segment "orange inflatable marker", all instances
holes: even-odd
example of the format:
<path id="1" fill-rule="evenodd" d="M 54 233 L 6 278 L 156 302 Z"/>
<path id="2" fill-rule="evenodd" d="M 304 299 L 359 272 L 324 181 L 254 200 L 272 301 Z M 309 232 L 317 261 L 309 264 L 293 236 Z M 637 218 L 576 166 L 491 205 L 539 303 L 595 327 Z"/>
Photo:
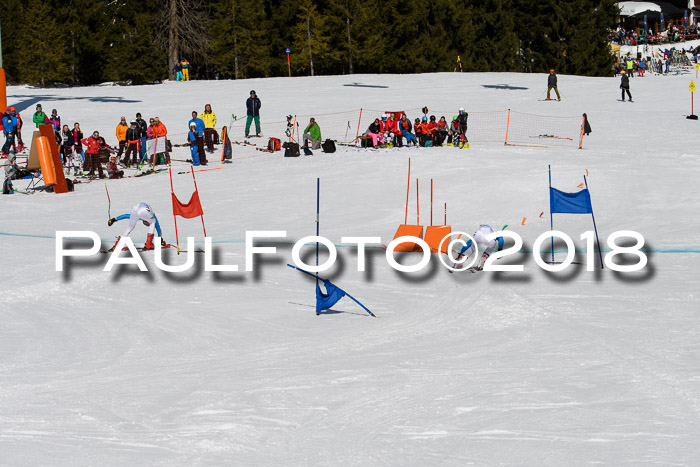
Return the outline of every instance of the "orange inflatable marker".
<path id="1" fill-rule="evenodd" d="M 41 136 L 36 139 L 40 163 L 44 180 L 46 186 L 51 186 L 57 183 L 51 149 L 48 138 L 44 136 Z"/>

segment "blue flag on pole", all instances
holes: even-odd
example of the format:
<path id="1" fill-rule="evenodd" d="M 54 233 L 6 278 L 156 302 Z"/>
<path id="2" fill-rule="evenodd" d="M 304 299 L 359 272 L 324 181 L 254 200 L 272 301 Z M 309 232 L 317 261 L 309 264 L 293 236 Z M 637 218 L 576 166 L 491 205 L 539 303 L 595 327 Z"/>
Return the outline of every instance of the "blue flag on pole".
<path id="1" fill-rule="evenodd" d="M 316 312 L 318 315 L 321 311 L 330 309 L 334 305 L 346 295 L 344 291 L 330 282 L 329 280 L 323 279 L 324 286 L 326 290 L 325 295 L 322 291 L 317 281 L 316 288 Z"/>
<path id="2" fill-rule="evenodd" d="M 589 190 L 587 188 L 575 193 L 569 193 L 563 192 L 554 188 L 550 187 L 550 210 L 551 214 L 558 213 L 583 214 L 593 214 Z"/>

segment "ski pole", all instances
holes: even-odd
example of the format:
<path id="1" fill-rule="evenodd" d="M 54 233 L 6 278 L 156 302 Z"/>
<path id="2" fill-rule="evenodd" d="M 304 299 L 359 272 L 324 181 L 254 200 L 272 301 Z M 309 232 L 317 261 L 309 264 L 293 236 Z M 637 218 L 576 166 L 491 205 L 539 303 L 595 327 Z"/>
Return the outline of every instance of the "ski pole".
<path id="1" fill-rule="evenodd" d="M 111 219 L 111 201 L 110 196 L 108 190 L 107 184 L 105 181 L 105 186 L 106 192 L 108 199 L 108 220 Z"/>

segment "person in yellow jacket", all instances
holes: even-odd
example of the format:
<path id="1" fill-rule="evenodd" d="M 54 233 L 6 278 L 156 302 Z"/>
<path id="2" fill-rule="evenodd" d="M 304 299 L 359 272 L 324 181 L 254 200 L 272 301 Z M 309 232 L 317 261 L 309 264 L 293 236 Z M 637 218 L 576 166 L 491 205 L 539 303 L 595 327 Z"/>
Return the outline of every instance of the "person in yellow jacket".
<path id="1" fill-rule="evenodd" d="M 189 67 L 190 65 L 188 60 L 187 59 L 183 59 L 180 63 L 182 69 L 183 81 L 185 81 L 189 80 Z"/>
<path id="2" fill-rule="evenodd" d="M 214 144 L 219 144 L 219 136 L 216 131 L 215 127 L 217 120 L 215 113 L 213 112 L 210 104 L 205 104 L 205 110 L 198 117 L 204 122 L 205 126 L 204 135 L 205 139 L 205 143 L 209 152 L 214 152 Z"/>
<path id="3" fill-rule="evenodd" d="M 627 75 L 631 77 L 633 77 L 633 74 L 634 62 L 628 55 L 626 62 Z"/>
<path id="4" fill-rule="evenodd" d="M 129 127 L 124 116 L 122 116 L 120 122 L 116 128 L 116 136 L 119 143 L 119 148 L 117 158 L 117 160 L 120 160 L 122 155 L 126 148 L 127 139 L 126 134 Z"/>

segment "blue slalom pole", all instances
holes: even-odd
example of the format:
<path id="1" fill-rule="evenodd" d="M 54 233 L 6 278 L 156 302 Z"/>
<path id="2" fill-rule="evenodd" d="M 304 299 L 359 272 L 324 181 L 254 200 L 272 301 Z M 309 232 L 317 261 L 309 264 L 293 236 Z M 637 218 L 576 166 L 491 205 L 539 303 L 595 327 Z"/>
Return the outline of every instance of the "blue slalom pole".
<path id="1" fill-rule="evenodd" d="M 553 227 L 553 216 L 552 212 L 551 193 L 551 165 L 548 165 L 549 175 L 549 189 L 550 189 L 549 193 L 550 201 L 550 230 L 554 230 Z M 552 235 L 551 240 L 551 251 L 552 265 L 554 262 L 554 238 Z"/>
<path id="2" fill-rule="evenodd" d="M 316 236 L 318 237 L 320 234 L 320 178 L 317 178 L 317 205 L 316 228 Z M 317 240 L 316 245 L 316 265 L 318 268 L 319 258 L 319 243 Z M 318 281 L 318 273 L 316 273 L 316 277 Z"/>
<path id="3" fill-rule="evenodd" d="M 594 226 L 594 229 L 596 237 L 596 241 L 598 245 L 598 251 L 601 265 L 601 269 L 604 269 L 604 265 L 599 240 L 596 224 L 593 212 L 592 205 L 592 201 L 591 204 L 591 213 Z M 584 176 L 584 180 L 586 188 L 589 192 L 589 200 L 590 198 L 590 190 L 588 190 L 587 180 L 585 174 Z"/>

